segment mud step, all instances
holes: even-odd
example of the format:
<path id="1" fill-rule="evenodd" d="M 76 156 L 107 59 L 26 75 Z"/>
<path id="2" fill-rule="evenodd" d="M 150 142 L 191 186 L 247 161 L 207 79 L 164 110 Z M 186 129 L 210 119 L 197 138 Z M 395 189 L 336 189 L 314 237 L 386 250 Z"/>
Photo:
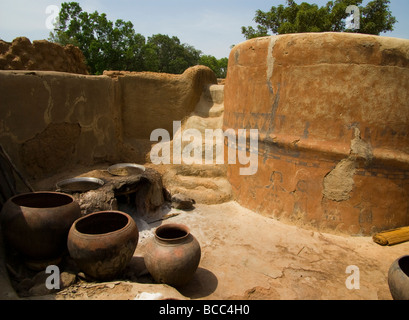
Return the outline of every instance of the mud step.
<path id="1" fill-rule="evenodd" d="M 183 130 L 192 129 L 196 129 L 198 130 L 204 135 L 206 129 L 210 129 L 214 130 L 217 129 L 221 129 L 223 125 L 223 118 L 222 116 L 216 117 L 203 117 L 196 114 L 192 114 L 186 121 L 183 126 Z"/>
<path id="2" fill-rule="evenodd" d="M 204 103 L 200 101 L 196 107 L 195 111 L 194 111 L 193 115 L 197 115 L 203 117 L 213 118 L 222 116 L 224 112 L 224 104 L 218 104 Z"/>
<path id="3" fill-rule="evenodd" d="M 223 164 L 224 165 L 208 165 L 202 164 L 204 165 L 175 165 L 173 169 L 175 174 L 179 176 L 201 177 L 210 178 L 216 178 L 225 177 L 227 173 L 227 165 Z"/>
<path id="4" fill-rule="evenodd" d="M 230 183 L 224 178 L 211 178 L 192 176 L 175 176 L 172 184 L 167 186 L 168 189 L 172 194 L 181 193 L 193 199 L 198 203 L 209 204 L 219 204 L 232 200 L 232 192 Z"/>
<path id="5" fill-rule="evenodd" d="M 156 147 L 161 148 L 161 152 L 157 150 L 155 148 L 155 152 L 151 151 L 146 157 L 146 161 L 161 161 L 161 159 L 158 160 L 157 157 L 168 159 L 171 163 L 176 165 L 181 162 L 184 166 L 189 167 L 193 165 L 203 165 L 209 167 L 223 165 L 225 164 L 217 164 L 216 161 L 221 158 L 221 162 L 227 163 L 228 160 L 225 160 L 225 146 L 223 141 L 217 144 L 212 140 L 205 140 L 205 139 L 197 144 L 189 145 L 193 143 L 192 141 L 181 141 L 179 155 L 183 157 L 178 160 L 174 160 L 173 155 L 173 148 L 175 147 L 173 141 L 168 142 Z M 193 160 L 194 157 L 194 163 L 185 163 L 185 159 Z M 207 156 L 209 160 L 206 164 Z"/>
<path id="6" fill-rule="evenodd" d="M 200 99 L 197 105 L 196 105 L 194 113 L 200 116 L 205 117 L 219 117 L 223 115 L 224 109 L 224 85 L 210 85 L 205 87 L 202 94 Z"/>
<path id="7" fill-rule="evenodd" d="M 206 86 L 203 91 L 202 96 L 209 101 L 210 101 L 216 104 L 222 104 L 224 100 L 224 85 L 220 85 L 212 84 L 207 86 Z"/>
<path id="8" fill-rule="evenodd" d="M 224 157 L 224 137 L 222 143 L 222 148 L 218 148 L 214 138 L 206 139 L 206 129 L 221 130 L 223 125 L 224 101 L 224 85 L 209 85 L 204 88 L 199 102 L 192 113 L 186 120 L 180 130 L 184 132 L 189 129 L 194 129 L 199 131 L 201 135 L 199 141 L 194 140 L 200 144 L 192 146 L 197 150 L 185 149 L 193 140 L 181 142 L 181 152 L 190 152 L 190 154 L 183 154 L 190 159 L 191 155 L 199 158 L 192 164 L 171 165 L 164 171 L 163 178 L 164 186 L 168 189 L 171 194 L 181 193 L 193 199 L 198 203 L 211 204 L 219 204 L 232 200 L 232 192 L 230 182 L 225 178 L 227 175 L 227 166 L 224 164 L 216 164 L 217 155 Z M 169 156 L 171 163 L 176 163 L 173 160 L 173 152 L 174 140 L 169 143 L 169 150 L 165 149 L 161 151 L 165 153 L 170 152 L 170 154 L 162 154 L 162 156 Z M 213 151 L 212 164 L 205 164 L 206 154 L 206 149 Z"/>

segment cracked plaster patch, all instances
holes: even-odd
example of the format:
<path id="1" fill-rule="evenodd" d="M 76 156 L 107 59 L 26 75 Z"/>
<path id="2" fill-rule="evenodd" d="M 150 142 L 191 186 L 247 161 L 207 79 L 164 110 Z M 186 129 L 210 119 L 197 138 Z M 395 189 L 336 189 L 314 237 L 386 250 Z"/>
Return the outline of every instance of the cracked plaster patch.
<path id="1" fill-rule="evenodd" d="M 323 184 L 324 185 L 323 194 L 325 198 L 334 201 L 346 201 L 350 199 L 352 190 L 353 190 L 355 184 L 353 178 L 359 165 L 359 161 L 364 160 L 366 165 L 370 163 L 373 157 L 372 149 L 369 144 L 361 139 L 359 128 L 355 128 L 354 138 L 351 142 L 351 149 L 350 154 L 347 159 L 342 160 L 329 174 L 325 176 Z"/>

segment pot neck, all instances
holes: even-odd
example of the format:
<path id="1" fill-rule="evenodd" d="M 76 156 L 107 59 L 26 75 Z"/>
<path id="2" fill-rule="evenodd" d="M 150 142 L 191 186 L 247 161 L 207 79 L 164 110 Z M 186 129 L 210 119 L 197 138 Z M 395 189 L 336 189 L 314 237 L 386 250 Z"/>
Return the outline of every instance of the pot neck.
<path id="1" fill-rule="evenodd" d="M 189 233 L 185 235 L 185 236 L 177 238 L 163 238 L 159 237 L 155 234 L 154 238 L 157 243 L 164 245 L 170 245 L 168 246 L 176 245 L 184 243 L 190 239 L 191 237 L 190 233 Z"/>

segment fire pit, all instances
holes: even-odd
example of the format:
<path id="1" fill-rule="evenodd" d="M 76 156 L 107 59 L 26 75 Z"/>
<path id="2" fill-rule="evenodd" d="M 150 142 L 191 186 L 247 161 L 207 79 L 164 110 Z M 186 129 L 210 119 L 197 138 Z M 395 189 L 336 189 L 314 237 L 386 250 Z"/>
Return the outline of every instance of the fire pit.
<path id="1" fill-rule="evenodd" d="M 111 170 L 94 170 L 87 172 L 75 178 L 62 181 L 57 184 L 57 188 L 63 188 L 64 192 L 70 194 L 80 204 L 82 216 L 95 212 L 102 211 L 116 210 L 123 211 L 129 214 L 137 213 L 139 217 L 152 215 L 165 204 L 165 197 L 166 193 L 162 183 L 162 178 L 159 172 L 151 168 L 146 168 L 142 166 L 134 167 L 131 171 L 127 171 L 129 175 L 113 175 L 110 171 L 115 173 L 115 168 L 128 168 L 121 165 L 110 166 Z M 124 206 L 130 210 L 124 209 Z"/>

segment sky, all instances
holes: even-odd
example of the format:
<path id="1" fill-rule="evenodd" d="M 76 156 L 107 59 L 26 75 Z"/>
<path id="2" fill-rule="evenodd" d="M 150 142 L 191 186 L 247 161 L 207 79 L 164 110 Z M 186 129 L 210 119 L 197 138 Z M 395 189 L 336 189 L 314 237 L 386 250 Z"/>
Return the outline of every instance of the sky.
<path id="1" fill-rule="evenodd" d="M 136 32 L 146 37 L 156 34 L 165 34 L 178 37 L 181 42 L 192 46 L 206 54 L 214 56 L 218 59 L 229 56 L 232 45 L 246 41 L 241 32 L 241 26 L 256 26 L 253 20 L 256 10 L 268 11 L 273 6 L 285 4 L 285 0 L 209 0 L 203 1 L 187 0 L 77 0 L 84 11 L 91 13 L 95 11 L 107 14 L 107 18 L 112 21 L 119 19 L 132 22 Z M 70 0 L 61 1 L 53 0 L 0 0 L 0 39 L 11 42 L 15 37 L 24 36 L 32 40 L 48 39 L 51 30 L 48 29 L 52 16 L 56 14 L 55 8 L 60 7 L 62 2 L 70 2 Z M 409 0 L 391 0 L 390 9 L 398 21 L 393 32 L 381 34 L 385 36 L 409 39 Z M 329 0 L 297 1 L 297 3 L 305 2 L 314 3 L 320 6 L 325 5 Z M 363 5 L 367 4 L 370 0 L 364 0 Z"/>

